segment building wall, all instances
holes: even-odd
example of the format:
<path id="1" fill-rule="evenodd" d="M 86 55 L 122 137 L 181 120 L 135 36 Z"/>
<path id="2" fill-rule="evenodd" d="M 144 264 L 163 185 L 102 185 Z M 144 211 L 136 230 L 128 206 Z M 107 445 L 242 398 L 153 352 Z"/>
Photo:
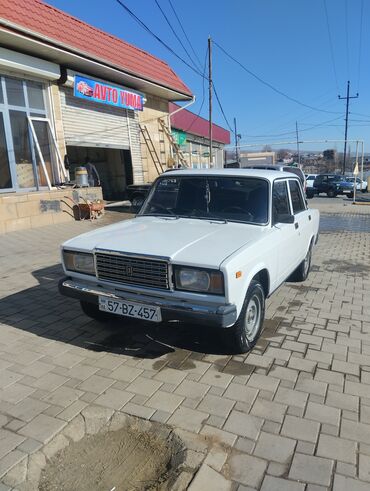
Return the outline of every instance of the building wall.
<path id="1" fill-rule="evenodd" d="M 71 200 L 83 202 L 82 197 L 90 201 L 102 199 L 102 191 L 100 187 L 96 188 L 66 189 L 58 191 L 42 191 L 4 195 L 0 195 L 0 234 L 24 229 L 37 228 L 41 226 L 61 223 L 75 220 L 73 209 L 74 204 Z"/>
<path id="2" fill-rule="evenodd" d="M 144 106 L 144 110 L 139 115 L 139 123 L 147 127 L 158 156 L 163 167 L 171 166 L 171 146 L 167 137 L 162 130 L 160 125 L 158 119 L 166 116 L 164 119 L 165 123 L 168 124 L 168 101 L 147 94 L 147 100 Z M 153 182 L 158 175 L 155 165 L 145 142 L 141 134 L 141 150 L 143 169 L 144 182 Z"/>

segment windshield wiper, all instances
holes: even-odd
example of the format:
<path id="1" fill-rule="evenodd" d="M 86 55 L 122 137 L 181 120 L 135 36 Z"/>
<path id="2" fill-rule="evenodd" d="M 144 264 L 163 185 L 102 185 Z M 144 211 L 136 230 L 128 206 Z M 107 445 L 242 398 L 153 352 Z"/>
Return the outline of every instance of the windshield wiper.
<path id="1" fill-rule="evenodd" d="M 228 223 L 228 220 L 224 218 L 218 217 L 211 217 L 193 216 L 189 216 L 189 218 L 191 218 L 205 220 L 217 222 Z"/>
<path id="2" fill-rule="evenodd" d="M 156 214 L 152 213 L 154 214 L 144 214 L 138 215 L 138 217 L 151 216 L 160 218 L 170 220 L 177 220 L 181 217 L 178 215 L 168 215 Z"/>

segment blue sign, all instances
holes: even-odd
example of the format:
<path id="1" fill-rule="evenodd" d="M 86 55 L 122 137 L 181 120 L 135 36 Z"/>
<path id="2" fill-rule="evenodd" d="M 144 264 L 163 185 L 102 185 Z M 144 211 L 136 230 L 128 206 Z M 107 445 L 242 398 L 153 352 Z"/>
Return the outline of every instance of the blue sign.
<path id="1" fill-rule="evenodd" d="M 74 96 L 87 100 L 122 108 L 142 111 L 144 102 L 144 94 L 114 86 L 113 86 L 78 75 L 75 75 L 74 86 Z"/>

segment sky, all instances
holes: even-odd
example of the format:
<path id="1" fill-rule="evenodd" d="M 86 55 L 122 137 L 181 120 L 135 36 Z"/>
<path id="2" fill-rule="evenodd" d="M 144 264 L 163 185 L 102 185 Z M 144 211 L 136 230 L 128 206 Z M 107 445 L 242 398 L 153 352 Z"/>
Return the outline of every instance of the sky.
<path id="1" fill-rule="evenodd" d="M 257 143 L 259 147 L 270 142 L 295 141 L 295 122 L 297 121 L 300 140 L 344 139 L 345 101 L 337 98 L 346 95 L 347 80 L 351 80 L 351 96 L 359 92 L 359 97 L 350 101 L 350 121 L 348 139 L 365 140 L 365 150 L 370 151 L 370 0 L 186 0 L 170 0 L 199 59 L 192 52 L 175 17 L 169 0 L 122 0 L 151 30 L 192 66 L 200 61 L 203 68 L 206 57 L 208 35 L 213 39 L 213 81 L 227 119 L 227 124 L 214 97 L 214 122 L 228 129 L 228 124 L 233 128 L 233 118 L 237 119 L 237 133 L 242 134 L 240 146 Z M 132 19 L 116 0 L 45 0 L 51 4 L 95 26 L 113 34 L 165 60 L 196 95 L 196 101 L 192 108 L 193 112 L 208 118 L 208 82 L 178 59 Z M 157 1 L 191 55 L 190 59 L 172 32 L 157 5 Z M 342 148 L 343 143 L 303 144 L 304 149 Z M 261 80 L 254 77 L 229 58 L 216 43 Z M 266 82 L 290 98 L 302 103 L 293 102 L 264 84 L 260 80 Z M 291 147 L 279 143 L 278 147 Z"/>

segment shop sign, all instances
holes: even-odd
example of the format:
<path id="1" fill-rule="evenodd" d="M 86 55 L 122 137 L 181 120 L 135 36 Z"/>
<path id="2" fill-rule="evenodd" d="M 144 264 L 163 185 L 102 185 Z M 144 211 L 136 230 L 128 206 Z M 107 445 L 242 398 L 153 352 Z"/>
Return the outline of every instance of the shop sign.
<path id="1" fill-rule="evenodd" d="M 84 99 L 112 106 L 135 110 L 143 111 L 144 97 L 142 93 L 132 91 L 118 87 L 109 85 L 105 83 L 87 78 L 79 75 L 75 75 L 74 86 L 74 96 Z"/>
<path id="2" fill-rule="evenodd" d="M 173 136 L 175 140 L 178 145 L 185 145 L 187 141 L 186 138 L 186 133 L 182 131 L 177 130 L 173 130 L 172 132 L 172 136 Z"/>

